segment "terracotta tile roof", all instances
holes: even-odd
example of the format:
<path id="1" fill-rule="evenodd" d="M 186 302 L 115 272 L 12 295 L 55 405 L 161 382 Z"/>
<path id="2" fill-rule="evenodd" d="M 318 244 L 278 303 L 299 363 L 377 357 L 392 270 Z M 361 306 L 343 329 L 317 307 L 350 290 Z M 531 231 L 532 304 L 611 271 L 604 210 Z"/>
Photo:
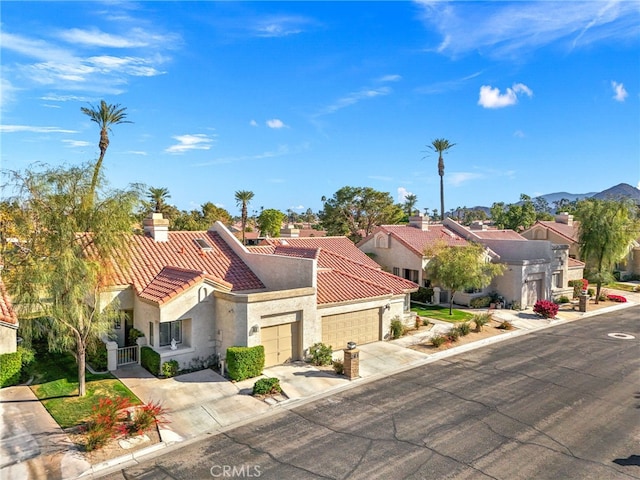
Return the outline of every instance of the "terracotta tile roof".
<path id="1" fill-rule="evenodd" d="M 321 248 L 325 250 L 337 253 L 357 262 L 376 268 L 382 268 L 378 264 L 363 252 L 359 250 L 353 242 L 346 237 L 342 236 L 331 236 L 329 237 L 311 237 L 273 238 L 268 240 L 268 244 L 275 245 L 287 245 L 295 247 L 310 248 Z"/>
<path id="2" fill-rule="evenodd" d="M 586 264 L 583 262 L 575 259 L 571 257 L 569 257 L 568 260 L 568 267 L 571 268 L 584 268 Z"/>
<path id="3" fill-rule="evenodd" d="M 249 247 L 249 251 L 302 258 L 313 258 L 318 260 L 317 289 L 317 300 L 318 304 L 334 303 L 383 296 L 397 295 L 416 290 L 418 285 L 410 281 L 383 271 L 374 263 L 376 267 L 361 263 L 354 259 L 324 248 L 304 247 L 288 245 L 280 245 L 276 246 L 267 246 Z M 349 250 L 353 252 L 359 251 L 355 245 L 349 241 L 350 246 Z M 361 254 L 355 256 L 361 259 Z M 270 247 L 273 251 L 267 251 Z"/>
<path id="4" fill-rule="evenodd" d="M 217 233 L 212 231 L 170 231 L 168 234 L 169 242 L 155 242 L 149 235 L 134 235 L 128 244 L 130 249 L 130 260 L 128 268 L 124 270 L 118 267 L 120 262 L 116 262 L 114 283 L 121 285 L 131 284 L 139 295 L 148 287 L 166 266 L 202 273 L 217 281 L 231 285 L 231 291 L 241 291 L 265 289 L 264 285 L 245 263 L 233 251 Z M 196 239 L 204 239 L 212 249 L 206 252 L 196 243 Z"/>
<path id="5" fill-rule="evenodd" d="M 428 230 L 424 231 L 418 228 L 406 225 L 383 225 L 376 228 L 369 236 L 362 240 L 359 244 L 370 239 L 376 234 L 381 231 L 389 234 L 402 243 L 417 254 L 422 255 L 426 247 L 430 247 L 434 246 L 440 242 L 444 242 L 447 246 L 463 246 L 469 244 L 466 240 L 452 230 L 442 225 L 429 225 Z"/>
<path id="6" fill-rule="evenodd" d="M 553 231 L 562 236 L 565 237 L 573 243 L 577 243 L 579 239 L 579 221 L 573 221 L 572 227 L 566 224 L 553 221 L 537 221 L 532 228 L 536 225 L 540 225 L 548 229 Z"/>
<path id="7" fill-rule="evenodd" d="M 527 239 L 514 230 L 504 229 L 506 230 L 477 230 L 469 229 L 470 233 L 476 236 L 477 238 L 487 240 L 518 240 L 527 241 Z"/>
<path id="8" fill-rule="evenodd" d="M 211 276 L 197 271 L 173 267 L 165 267 L 160 272 L 140 293 L 140 297 L 162 304 L 191 287 L 197 284 L 206 278 L 216 281 Z M 223 285 L 231 289 L 231 285 L 225 282 Z M 223 282 L 217 282 L 219 285 Z"/>
<path id="9" fill-rule="evenodd" d="M 4 284 L 0 278 L 0 321 L 4 322 L 9 324 L 18 325 L 18 319 L 7 291 Z"/>

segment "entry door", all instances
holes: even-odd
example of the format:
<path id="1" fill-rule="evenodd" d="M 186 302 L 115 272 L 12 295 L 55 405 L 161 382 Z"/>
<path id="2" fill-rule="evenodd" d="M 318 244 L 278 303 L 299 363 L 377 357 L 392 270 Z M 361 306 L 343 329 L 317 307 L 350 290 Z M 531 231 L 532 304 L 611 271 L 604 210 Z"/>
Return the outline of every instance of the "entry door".
<path id="1" fill-rule="evenodd" d="M 299 322 L 295 322 L 268 327 L 261 328 L 261 342 L 265 350 L 265 367 L 282 364 L 286 362 L 299 359 Z"/>
<path id="2" fill-rule="evenodd" d="M 534 281 L 529 281 L 527 284 L 527 306 L 533 306 L 539 298 L 540 294 L 541 281 L 539 279 Z"/>

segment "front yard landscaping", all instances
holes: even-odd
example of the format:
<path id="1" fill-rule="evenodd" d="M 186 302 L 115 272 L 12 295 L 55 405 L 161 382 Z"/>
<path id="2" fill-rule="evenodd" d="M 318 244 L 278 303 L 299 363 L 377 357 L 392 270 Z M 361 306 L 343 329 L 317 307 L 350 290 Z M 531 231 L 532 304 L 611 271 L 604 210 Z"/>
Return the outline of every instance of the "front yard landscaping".
<path id="1" fill-rule="evenodd" d="M 474 315 L 473 313 L 455 309 L 452 310 L 452 315 L 449 315 L 449 307 L 439 306 L 441 305 L 427 306 L 418 306 L 414 304 L 411 309 L 411 311 L 416 312 L 418 316 L 454 323 L 470 321 Z"/>

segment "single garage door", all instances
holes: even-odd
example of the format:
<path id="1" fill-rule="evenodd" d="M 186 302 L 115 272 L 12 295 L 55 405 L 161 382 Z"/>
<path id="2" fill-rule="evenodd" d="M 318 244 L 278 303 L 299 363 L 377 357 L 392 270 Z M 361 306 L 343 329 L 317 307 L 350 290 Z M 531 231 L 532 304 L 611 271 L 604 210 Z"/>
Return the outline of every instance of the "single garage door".
<path id="1" fill-rule="evenodd" d="M 365 344 L 380 340 L 380 318 L 379 309 L 370 309 L 361 311 L 342 314 L 332 315 L 322 317 L 322 342 L 327 345 L 331 345 L 334 350 L 338 350 L 346 347 L 347 342 L 353 341 L 359 344 Z"/>
<path id="2" fill-rule="evenodd" d="M 299 322 L 296 322 L 261 328 L 261 340 L 265 350 L 265 367 L 282 364 L 286 362 L 299 359 Z"/>

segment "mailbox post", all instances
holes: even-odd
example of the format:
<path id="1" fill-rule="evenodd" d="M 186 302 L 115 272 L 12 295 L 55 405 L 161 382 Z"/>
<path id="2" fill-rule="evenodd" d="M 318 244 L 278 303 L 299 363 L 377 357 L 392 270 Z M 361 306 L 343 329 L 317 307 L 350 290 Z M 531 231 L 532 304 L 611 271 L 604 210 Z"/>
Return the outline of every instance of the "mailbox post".
<path id="1" fill-rule="evenodd" d="M 348 379 L 352 380 L 359 377 L 359 351 L 355 342 L 348 342 L 347 347 L 344 351 L 344 374 Z"/>

